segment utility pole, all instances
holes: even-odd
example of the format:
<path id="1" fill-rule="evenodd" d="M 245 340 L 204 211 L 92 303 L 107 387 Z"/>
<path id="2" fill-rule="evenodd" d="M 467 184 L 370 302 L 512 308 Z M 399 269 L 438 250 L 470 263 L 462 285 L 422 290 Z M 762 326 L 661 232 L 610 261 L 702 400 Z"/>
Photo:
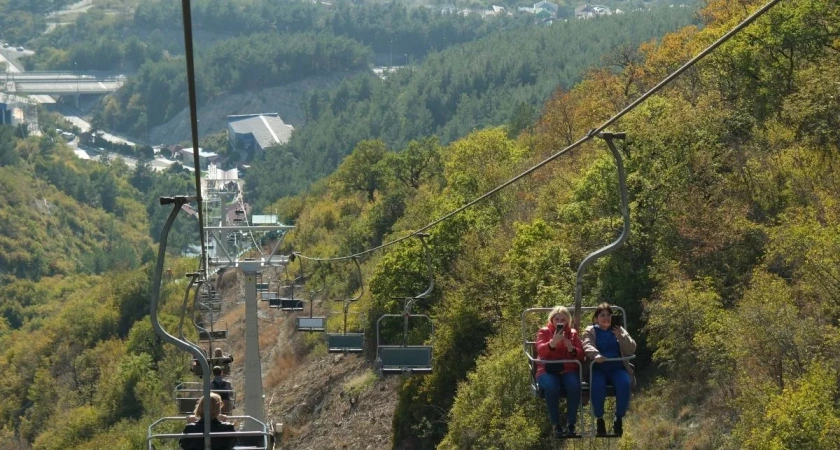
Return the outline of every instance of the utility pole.
<path id="1" fill-rule="evenodd" d="M 78 62 L 74 61 L 74 70 L 76 78 L 76 91 L 75 102 L 77 110 L 80 106 L 79 105 L 79 79 L 77 67 L 77 63 Z"/>

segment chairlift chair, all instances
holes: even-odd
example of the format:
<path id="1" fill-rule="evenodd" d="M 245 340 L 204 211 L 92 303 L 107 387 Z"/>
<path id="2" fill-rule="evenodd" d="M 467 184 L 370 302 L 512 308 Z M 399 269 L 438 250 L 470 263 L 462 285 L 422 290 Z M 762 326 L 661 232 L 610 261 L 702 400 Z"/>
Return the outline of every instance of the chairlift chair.
<path id="1" fill-rule="evenodd" d="M 586 256 L 581 262 L 577 270 L 575 296 L 575 304 L 569 309 L 574 311 L 573 325 L 580 329 L 581 325 L 581 314 L 585 311 L 594 311 L 597 307 L 582 307 L 582 294 L 583 276 L 586 268 L 597 259 L 613 252 L 622 246 L 629 234 L 630 230 L 629 208 L 626 184 L 626 177 L 621 156 L 614 143 L 614 139 L 625 139 L 625 133 L 618 133 L 602 132 L 597 136 L 605 140 L 615 160 L 619 182 L 619 190 L 623 223 L 622 232 L 616 240 Z M 522 316 L 523 349 L 529 362 L 530 374 L 530 382 L 533 394 L 538 398 L 544 398 L 545 394 L 535 380 L 536 368 L 536 363 L 551 364 L 564 363 L 573 361 L 580 364 L 577 360 L 566 361 L 542 360 L 536 358 L 535 341 L 529 339 L 526 319 L 526 315 L 533 312 L 549 313 L 553 308 L 533 308 L 523 311 Z M 581 388 L 581 407 L 585 396 L 589 395 L 593 360 L 587 367 L 581 366 L 580 372 Z M 626 330 L 626 315 L 621 307 L 611 305 L 611 307 L 620 311 L 623 322 Z M 608 358 L 607 361 L 620 361 L 632 359 L 636 355 L 632 355 L 622 358 Z M 607 396 L 615 396 L 614 386 L 607 384 Z M 593 411 L 590 407 L 591 419 L 591 430 L 595 429 L 595 417 Z M 620 437 L 616 434 L 596 435 L 596 437 Z M 584 376 L 584 369 L 588 370 L 588 382 Z M 531 336 L 535 336 L 537 330 L 530 330 Z M 581 421 L 582 425 L 586 428 L 586 421 Z M 594 431 L 590 435 L 595 436 Z"/>
<path id="2" fill-rule="evenodd" d="M 573 363 L 578 365 L 579 369 L 580 391 L 580 408 L 578 412 L 579 420 L 583 427 L 577 435 L 566 437 L 570 438 L 583 437 L 586 433 L 586 421 L 583 415 L 583 409 L 586 399 L 588 399 L 590 383 L 585 375 L 590 373 L 588 364 L 585 366 L 577 359 L 563 360 L 543 360 L 538 358 L 537 354 L 535 337 L 539 328 L 543 326 L 545 317 L 554 308 L 530 308 L 523 311 L 521 317 L 521 323 L 523 350 L 528 359 L 531 391 L 536 399 L 545 399 L 545 391 L 536 381 L 537 363 L 545 364 L 546 370 L 551 371 L 551 367 L 556 365 L 561 367 L 566 363 Z M 607 384 L 607 397 L 615 397 L 613 385 Z M 582 312 L 593 312 L 597 307 L 582 307 Z M 626 318 L 623 308 L 613 306 L 613 308 L 619 310 L 622 318 Z M 561 386 L 560 397 L 563 398 L 567 397 L 565 391 Z M 537 320 L 528 320 L 531 315 L 537 315 Z M 623 325 L 626 329 L 626 319 Z"/>
<path id="3" fill-rule="evenodd" d="M 303 289 L 304 285 L 298 283 L 305 279 L 304 278 L 301 268 L 301 274 L 292 280 L 291 283 L 279 288 L 285 290 L 289 289 L 291 293 L 290 297 L 282 297 L 272 298 L 268 299 L 270 308 L 279 309 L 286 312 L 303 311 L 304 307 L 302 299 L 295 298 L 295 291 Z M 295 259 L 290 257 L 290 262 Z"/>
<path id="4" fill-rule="evenodd" d="M 427 234 L 417 234 L 423 248 L 429 282 L 427 289 L 422 293 L 414 297 L 404 297 L 404 310 L 402 314 L 383 314 L 377 321 L 376 327 L 377 345 L 377 355 L 376 366 L 381 375 L 406 374 L 427 374 L 432 373 L 433 369 L 432 361 L 433 349 L 432 345 L 412 345 L 408 344 L 409 323 L 412 318 L 422 318 L 428 321 L 431 327 L 431 335 L 434 335 L 434 324 L 431 318 L 424 314 L 411 314 L 411 306 L 415 301 L 425 299 L 434 288 L 433 266 L 432 268 L 430 253 L 425 241 Z M 386 344 L 381 341 L 381 326 L 382 320 L 389 317 L 403 317 L 403 342 L 399 344 Z"/>
<path id="5" fill-rule="evenodd" d="M 188 415 L 193 414 L 195 407 L 203 392 L 202 382 L 181 382 L 176 385 L 174 392 L 174 397 L 177 409 L 179 414 L 184 414 Z M 211 392 L 221 393 L 222 392 L 229 394 L 229 401 L 223 402 L 222 413 L 227 415 L 232 413 L 235 408 L 235 389 L 221 391 L 216 389 L 211 389 Z"/>
<path id="6" fill-rule="evenodd" d="M 213 432 L 209 433 L 211 440 L 217 438 L 234 438 L 240 445 L 235 446 L 233 450 L 267 450 L 272 448 L 272 436 L 265 424 L 250 416 L 236 416 L 228 415 L 228 420 L 240 421 L 249 424 L 248 428 L 256 428 L 252 431 Z M 158 448 L 170 448 L 169 444 L 155 446 L 152 442 L 181 439 L 190 437 L 198 439 L 203 438 L 204 434 L 164 433 L 157 433 L 155 429 L 164 424 L 176 423 L 180 425 L 186 425 L 185 417 L 180 416 L 178 417 L 164 417 L 157 420 L 148 427 L 146 439 L 146 449 L 151 450 Z M 243 442 L 247 442 L 246 446 L 241 445 Z"/>
<path id="7" fill-rule="evenodd" d="M 358 259 L 354 257 L 352 259 L 356 267 L 356 272 L 358 276 L 359 287 L 358 294 L 352 298 L 341 299 L 335 300 L 343 303 L 343 327 L 341 333 L 334 333 L 326 332 L 328 353 L 341 353 L 345 354 L 352 353 L 360 353 L 364 351 L 364 332 L 347 332 L 348 313 L 350 304 L 360 299 L 364 289 L 364 284 L 360 266 Z"/>
<path id="8" fill-rule="evenodd" d="M 326 290 L 326 277 L 322 277 L 323 285 L 318 289 L 309 292 L 309 316 L 296 317 L 296 327 L 297 331 L 312 332 L 324 332 L 326 327 L 326 316 L 315 316 L 314 311 L 315 295 Z M 318 263 L 320 268 L 321 265 L 320 260 Z"/>
<path id="9" fill-rule="evenodd" d="M 204 312 L 220 313 L 222 308 L 222 301 L 212 301 L 210 302 L 198 302 L 197 306 L 199 311 Z"/>
<path id="10" fill-rule="evenodd" d="M 269 298 L 269 308 L 279 309 L 286 312 L 303 311 L 303 302 L 301 299 L 287 298 Z"/>
<path id="11" fill-rule="evenodd" d="M 433 372 L 432 357 L 433 346 L 429 345 L 408 345 L 408 323 L 411 318 L 425 318 L 432 325 L 432 335 L 434 331 L 434 325 L 429 316 L 406 313 L 402 314 L 384 314 L 377 321 L 377 355 L 376 366 L 381 375 L 405 374 L 429 374 Z M 399 317 L 404 319 L 403 344 L 383 344 L 380 335 L 380 324 L 386 317 Z"/>
<path id="12" fill-rule="evenodd" d="M 214 341 L 224 341 L 227 337 L 227 323 L 223 321 L 210 322 L 210 328 L 208 329 L 197 326 L 198 330 L 198 336 L 199 342 Z M 216 324 L 223 325 L 222 327 L 217 326 Z"/>
<path id="13" fill-rule="evenodd" d="M 344 300 L 343 311 L 344 318 L 342 332 L 338 333 L 326 333 L 328 353 L 360 353 L 364 351 L 364 338 L 365 334 L 362 332 L 347 332 L 347 319 L 351 302 Z"/>

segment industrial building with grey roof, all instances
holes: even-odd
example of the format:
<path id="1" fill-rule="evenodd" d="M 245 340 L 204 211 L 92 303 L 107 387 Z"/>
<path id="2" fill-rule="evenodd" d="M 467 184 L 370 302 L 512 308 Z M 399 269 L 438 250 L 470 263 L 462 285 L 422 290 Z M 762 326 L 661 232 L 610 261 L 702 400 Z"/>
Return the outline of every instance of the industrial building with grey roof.
<path id="1" fill-rule="evenodd" d="M 290 138 L 294 127 L 283 122 L 278 113 L 227 115 L 229 140 L 232 148 L 253 149 L 263 151 L 268 147 L 285 144 Z"/>

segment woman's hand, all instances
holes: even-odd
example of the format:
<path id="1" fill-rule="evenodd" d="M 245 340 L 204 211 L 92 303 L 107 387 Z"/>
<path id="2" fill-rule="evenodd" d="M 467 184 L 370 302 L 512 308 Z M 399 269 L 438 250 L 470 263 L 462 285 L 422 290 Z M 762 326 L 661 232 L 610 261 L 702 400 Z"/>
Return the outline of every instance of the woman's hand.
<path id="1" fill-rule="evenodd" d="M 561 341 L 563 345 L 564 344 L 567 350 L 568 351 L 570 352 L 575 349 L 571 340 L 564 336 L 563 337 Z"/>
<path id="2" fill-rule="evenodd" d="M 600 354 L 599 354 L 595 356 L 594 361 L 597 363 L 601 363 L 605 361 L 606 359 L 607 358 Z"/>
<path id="3" fill-rule="evenodd" d="M 555 333 L 552 338 L 550 342 L 552 347 L 556 349 L 560 343 L 564 338 L 563 334 L 561 333 Z"/>
<path id="4" fill-rule="evenodd" d="M 612 330 L 616 338 L 620 339 L 622 336 L 622 327 L 619 326 L 612 329 Z"/>

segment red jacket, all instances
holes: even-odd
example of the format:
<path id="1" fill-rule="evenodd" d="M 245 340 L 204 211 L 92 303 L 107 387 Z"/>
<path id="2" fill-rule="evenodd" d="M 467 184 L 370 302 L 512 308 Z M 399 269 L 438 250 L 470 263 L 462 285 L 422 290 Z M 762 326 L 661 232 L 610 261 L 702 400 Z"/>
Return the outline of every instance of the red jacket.
<path id="1" fill-rule="evenodd" d="M 554 335 L 555 327 L 553 323 L 549 323 L 538 331 L 536 342 L 537 359 L 550 360 L 576 360 L 583 361 L 585 356 L 580 338 L 577 330 L 570 327 L 565 327 L 563 331 L 564 336 L 570 340 L 576 352 L 574 355 L 567 350 L 566 346 L 561 343 L 553 350 L 550 348 L 549 343 Z M 574 372 L 578 372 L 581 367 L 577 364 L 572 362 L 568 362 L 564 364 L 563 373 Z M 546 372 L 544 364 L 537 363 L 535 379 L 538 379 L 542 374 Z"/>

